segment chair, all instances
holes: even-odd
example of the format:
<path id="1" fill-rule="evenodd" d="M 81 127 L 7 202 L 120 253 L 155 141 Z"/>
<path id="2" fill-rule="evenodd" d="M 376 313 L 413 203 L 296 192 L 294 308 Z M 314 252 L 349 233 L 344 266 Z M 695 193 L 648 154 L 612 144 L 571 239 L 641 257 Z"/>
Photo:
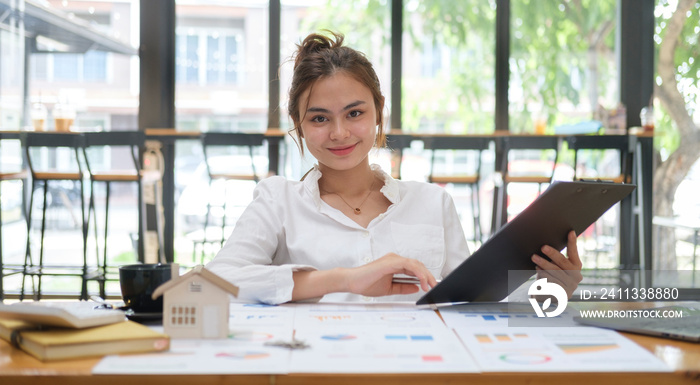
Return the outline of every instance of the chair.
<path id="1" fill-rule="evenodd" d="M 28 172 L 24 169 L 5 170 L 5 165 L 0 165 L 3 169 L 0 169 L 0 302 L 4 301 L 5 296 L 4 277 L 22 273 L 22 265 L 7 264 L 4 259 L 3 250 L 3 238 L 2 233 L 3 223 L 2 190 L 3 182 L 7 182 L 16 181 L 22 183 L 22 190 L 24 190 L 25 182 L 28 177 Z M 22 193 L 20 207 L 20 215 L 27 219 L 25 208 L 25 204 L 24 193 Z M 0 133 L 0 140 L 4 139 Z"/>
<path id="2" fill-rule="evenodd" d="M 574 173 L 573 180 L 590 179 L 620 183 L 630 183 L 632 178 L 631 155 L 629 137 L 625 135 L 614 136 L 574 135 L 566 138 L 569 150 L 574 150 L 574 159 L 573 163 Z M 605 240 L 617 239 L 611 228 L 603 224 L 604 217 L 592 224 L 592 235 L 595 239 L 595 247 L 587 251 L 595 254 L 594 267 L 597 270 L 600 265 L 600 254 L 614 254 L 615 244 Z M 614 163 L 605 157 L 611 151 L 616 151 L 618 155 Z M 602 165 L 599 163 L 607 163 L 607 165 Z M 593 276 L 598 276 L 596 272 Z M 609 171 L 605 172 L 606 167 Z"/>
<path id="3" fill-rule="evenodd" d="M 401 179 L 401 170 L 404 152 L 404 150 L 411 147 L 411 143 L 416 139 L 413 135 L 404 133 L 399 130 L 394 129 L 389 132 L 386 139 L 386 145 L 391 151 L 391 176 L 395 179 Z"/>
<path id="4" fill-rule="evenodd" d="M 627 135 L 613 136 L 577 136 L 570 136 L 565 139 L 569 149 L 574 151 L 574 180 L 586 178 L 605 180 L 612 181 L 618 183 L 631 183 L 631 161 L 627 155 L 631 153 L 629 146 L 629 139 Z M 595 163 L 595 159 L 590 159 L 596 155 L 604 155 L 609 150 L 613 150 L 618 151 L 619 165 L 613 173 L 605 174 L 600 174 L 596 173 L 595 175 L 585 174 L 585 167 L 583 167 L 583 162 L 579 162 L 579 156 L 582 151 L 586 151 L 590 155 L 594 155 L 587 158 L 589 162 Z M 598 171 L 600 168 L 595 165 L 589 169 Z"/>
<path id="5" fill-rule="evenodd" d="M 24 132 L 20 136 L 25 152 L 25 159 L 30 171 L 31 177 L 30 199 L 27 214 L 27 243 L 23 271 L 22 286 L 19 300 L 24 300 L 25 290 L 25 279 L 31 276 L 34 298 L 40 301 L 42 294 L 42 276 L 76 276 L 81 278 L 82 282 L 80 293 L 80 299 L 86 300 L 88 296 L 87 283 L 91 275 L 87 261 L 87 227 L 85 211 L 83 168 L 80 156 L 80 152 L 84 144 L 84 138 L 81 134 L 71 133 L 46 133 Z M 72 210 L 70 195 L 74 193 L 73 188 L 67 189 L 58 182 L 65 182 L 78 186 L 80 203 L 80 215 L 79 219 L 71 210 L 72 219 L 80 227 L 83 249 L 82 264 L 78 266 L 61 264 L 57 265 L 48 265 L 44 263 L 44 243 L 47 217 L 48 195 L 51 181 L 54 186 L 55 199 L 61 201 Z M 39 244 L 39 258 L 38 265 L 34 263 L 31 251 L 31 228 L 34 199 L 34 190 L 41 187 L 43 199 L 41 219 L 41 236 Z M 58 155 L 57 151 L 63 149 L 61 155 L 68 154 L 70 168 L 56 168 Z M 41 159 L 35 159 L 36 152 L 47 155 Z M 34 289 L 34 277 L 38 277 L 38 286 Z M 52 204 L 54 200 L 54 194 L 52 194 Z"/>
<path id="6" fill-rule="evenodd" d="M 210 218 L 212 214 L 212 186 L 215 181 L 223 181 L 223 192 L 221 204 L 222 214 L 220 238 L 219 242 L 222 247 L 225 240 L 227 201 L 227 185 L 230 180 L 249 181 L 256 183 L 260 180 L 260 171 L 254 155 L 254 149 L 263 145 L 264 139 L 264 134 L 217 132 L 202 133 L 201 140 L 206 168 L 209 179 L 209 196 L 207 200 L 207 204 L 202 241 L 202 252 L 201 259 L 204 260 L 205 245 L 210 242 L 208 229 Z M 193 259 L 195 258 L 196 247 L 193 251 Z"/>
<path id="7" fill-rule="evenodd" d="M 94 226 L 98 273 L 94 279 L 98 281 L 100 286 L 100 295 L 105 299 L 105 282 L 108 278 L 109 269 L 107 248 L 109 231 L 109 211 L 111 187 L 112 183 L 135 183 L 137 188 L 137 212 L 138 222 L 136 250 L 138 260 L 142 262 L 144 255 L 144 230 L 142 205 L 143 201 L 141 182 L 142 178 L 139 158 L 145 139 L 144 133 L 140 131 L 111 131 L 107 132 L 94 132 L 84 133 L 85 143 L 83 151 L 86 167 L 90 177 L 90 195 L 87 219 L 88 227 L 92 213 L 94 221 Z M 99 260 L 99 249 L 97 216 L 95 204 L 95 188 L 97 183 L 105 183 L 105 194 L 104 227 L 102 261 Z M 117 163 L 117 169 L 111 168 L 111 162 Z M 111 155 L 111 159 L 105 162 L 105 157 Z"/>
<path id="8" fill-rule="evenodd" d="M 488 150 L 491 140 L 484 137 L 471 137 L 467 136 L 459 137 L 435 136 L 423 137 L 424 149 L 431 150 L 431 154 L 430 169 L 428 177 L 429 182 L 443 185 L 447 184 L 460 185 L 466 185 L 470 192 L 470 199 L 473 221 L 473 240 L 478 243 L 483 241 L 484 236 L 481 224 L 481 220 L 480 211 L 481 211 L 480 200 L 481 160 L 483 151 Z M 474 165 L 465 172 L 461 172 L 441 173 L 436 171 L 436 154 L 451 152 L 456 155 L 461 154 L 465 155 L 464 163 L 468 164 L 471 161 Z M 472 157 L 468 158 L 470 152 Z"/>
<path id="9" fill-rule="evenodd" d="M 526 136 L 506 136 L 501 138 L 502 154 L 501 162 L 502 178 L 502 186 L 496 207 L 496 215 L 493 228 L 494 232 L 507 222 L 510 213 L 508 209 L 511 205 L 510 196 L 508 189 L 509 185 L 516 184 L 536 184 L 538 188 L 537 194 L 542 193 L 542 187 L 551 183 L 558 160 L 561 138 L 554 136 Z M 531 202 L 522 202 L 523 206 Z"/>

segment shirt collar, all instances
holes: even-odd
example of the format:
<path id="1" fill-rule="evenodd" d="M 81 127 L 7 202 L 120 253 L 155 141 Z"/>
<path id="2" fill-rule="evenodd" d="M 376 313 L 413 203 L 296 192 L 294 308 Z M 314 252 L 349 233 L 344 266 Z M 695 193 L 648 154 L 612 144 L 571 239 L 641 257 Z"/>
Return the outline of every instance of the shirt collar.
<path id="1" fill-rule="evenodd" d="M 400 202 L 399 185 L 398 181 L 382 170 L 380 166 L 376 164 L 371 164 L 371 169 L 379 178 L 384 180 L 384 185 L 379 191 L 393 204 Z M 322 175 L 316 163 L 311 171 L 307 173 L 303 181 L 305 189 L 307 190 L 317 207 L 321 206 L 320 190 L 319 187 L 318 182 Z"/>

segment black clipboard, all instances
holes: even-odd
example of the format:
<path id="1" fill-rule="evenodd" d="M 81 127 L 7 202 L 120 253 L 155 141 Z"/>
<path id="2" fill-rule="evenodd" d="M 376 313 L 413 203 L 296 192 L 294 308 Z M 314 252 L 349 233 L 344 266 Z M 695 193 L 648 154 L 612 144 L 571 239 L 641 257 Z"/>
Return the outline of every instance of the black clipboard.
<path id="1" fill-rule="evenodd" d="M 540 196 L 518 215 L 499 230 L 467 259 L 415 303 L 419 305 L 440 304 L 485 301 L 500 301 L 510 294 L 509 287 L 516 288 L 529 279 L 535 272 L 535 264 L 530 260 L 533 254 L 541 254 L 540 249 L 543 245 L 549 245 L 561 251 L 566 247 L 568 233 L 573 229 L 578 235 L 585 230 L 610 208 L 629 194 L 637 187 L 632 184 L 619 184 L 607 182 L 581 181 L 570 182 L 555 181 Z"/>

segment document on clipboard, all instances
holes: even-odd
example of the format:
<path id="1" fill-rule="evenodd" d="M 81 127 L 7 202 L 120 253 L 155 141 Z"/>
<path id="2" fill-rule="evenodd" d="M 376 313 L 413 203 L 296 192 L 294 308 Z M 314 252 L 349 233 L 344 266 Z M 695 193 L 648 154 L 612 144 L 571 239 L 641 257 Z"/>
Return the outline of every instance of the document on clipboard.
<path id="1" fill-rule="evenodd" d="M 607 182 L 583 181 L 568 182 L 555 180 L 539 197 L 517 216 L 500 229 L 477 250 L 438 284 L 417 301 L 416 305 L 448 304 L 483 301 L 500 301 L 510 294 L 509 286 L 514 289 L 529 279 L 535 272 L 535 264 L 530 260 L 533 254 L 544 256 L 539 250 L 546 244 L 561 251 L 566 245 L 568 233 L 573 229 L 578 236 L 614 205 L 632 192 L 637 187 L 632 184 L 620 184 Z"/>

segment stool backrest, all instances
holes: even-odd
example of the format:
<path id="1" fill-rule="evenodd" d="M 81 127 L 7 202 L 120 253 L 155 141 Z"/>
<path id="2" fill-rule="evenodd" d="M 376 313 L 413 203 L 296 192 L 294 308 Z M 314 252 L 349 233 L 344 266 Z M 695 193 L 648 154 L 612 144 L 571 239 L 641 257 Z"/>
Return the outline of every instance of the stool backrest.
<path id="1" fill-rule="evenodd" d="M 145 140 L 145 135 L 143 131 L 107 131 L 103 132 L 91 132 L 83 134 L 85 143 L 84 151 L 84 155 L 88 172 L 92 172 L 96 171 L 94 157 L 90 156 L 90 149 L 113 147 L 128 148 L 131 160 L 131 168 L 137 172 L 140 168 L 140 163 L 139 158 L 141 150 L 144 146 Z"/>
<path id="2" fill-rule="evenodd" d="M 262 146 L 264 142 L 264 133 L 244 133 L 222 132 L 207 132 L 202 134 L 201 140 L 204 158 L 208 173 L 211 179 L 215 175 L 217 170 L 213 169 L 211 160 L 212 156 L 212 147 L 228 147 L 233 148 L 238 147 L 242 147 L 246 150 L 250 160 L 251 170 L 251 175 L 253 180 L 258 181 L 258 174 L 259 170 L 256 170 L 255 158 L 253 152 L 254 148 Z"/>
<path id="3" fill-rule="evenodd" d="M 82 173 L 83 168 L 80 153 L 85 144 L 85 140 L 83 135 L 78 133 L 58 133 L 36 132 L 21 132 L 20 137 L 22 145 L 25 150 L 25 159 L 33 177 L 35 177 L 37 171 L 41 169 L 32 155 L 32 149 L 41 148 L 57 149 L 62 148 L 69 149 L 72 155 L 73 169 L 77 168 L 77 172 Z"/>
<path id="4" fill-rule="evenodd" d="M 502 168 L 505 173 L 504 177 L 507 178 L 512 172 L 511 164 L 516 158 L 516 152 L 522 152 L 526 151 L 539 152 L 541 157 L 544 157 L 552 163 L 551 171 L 547 170 L 548 175 L 542 175 L 550 179 L 553 177 L 558 158 L 561 141 L 560 137 L 552 136 L 509 136 L 503 138 L 503 143 L 505 154 L 502 160 L 506 163 Z M 553 156 L 547 156 L 548 154 L 553 154 Z"/>
<path id="5" fill-rule="evenodd" d="M 430 168 L 429 180 L 431 182 L 435 173 L 436 155 L 440 151 L 451 151 L 461 153 L 472 153 L 474 161 L 475 161 L 472 170 L 469 174 L 474 177 L 474 183 L 479 182 L 481 175 L 481 159 L 482 151 L 489 149 L 491 139 L 484 137 L 458 136 L 427 136 L 421 138 L 424 144 L 424 149 L 432 150 Z"/>
<path id="6" fill-rule="evenodd" d="M 598 175 L 602 179 L 614 179 L 619 178 L 627 183 L 631 182 L 631 160 L 628 155 L 632 153 L 630 146 L 630 142 L 629 137 L 625 135 L 613 136 L 598 136 L 592 135 L 588 136 L 578 135 L 565 138 L 569 149 L 574 151 L 574 180 L 582 178 L 579 172 L 579 157 L 580 151 L 590 150 L 590 152 L 597 151 L 616 150 L 619 154 L 619 175 Z"/>

